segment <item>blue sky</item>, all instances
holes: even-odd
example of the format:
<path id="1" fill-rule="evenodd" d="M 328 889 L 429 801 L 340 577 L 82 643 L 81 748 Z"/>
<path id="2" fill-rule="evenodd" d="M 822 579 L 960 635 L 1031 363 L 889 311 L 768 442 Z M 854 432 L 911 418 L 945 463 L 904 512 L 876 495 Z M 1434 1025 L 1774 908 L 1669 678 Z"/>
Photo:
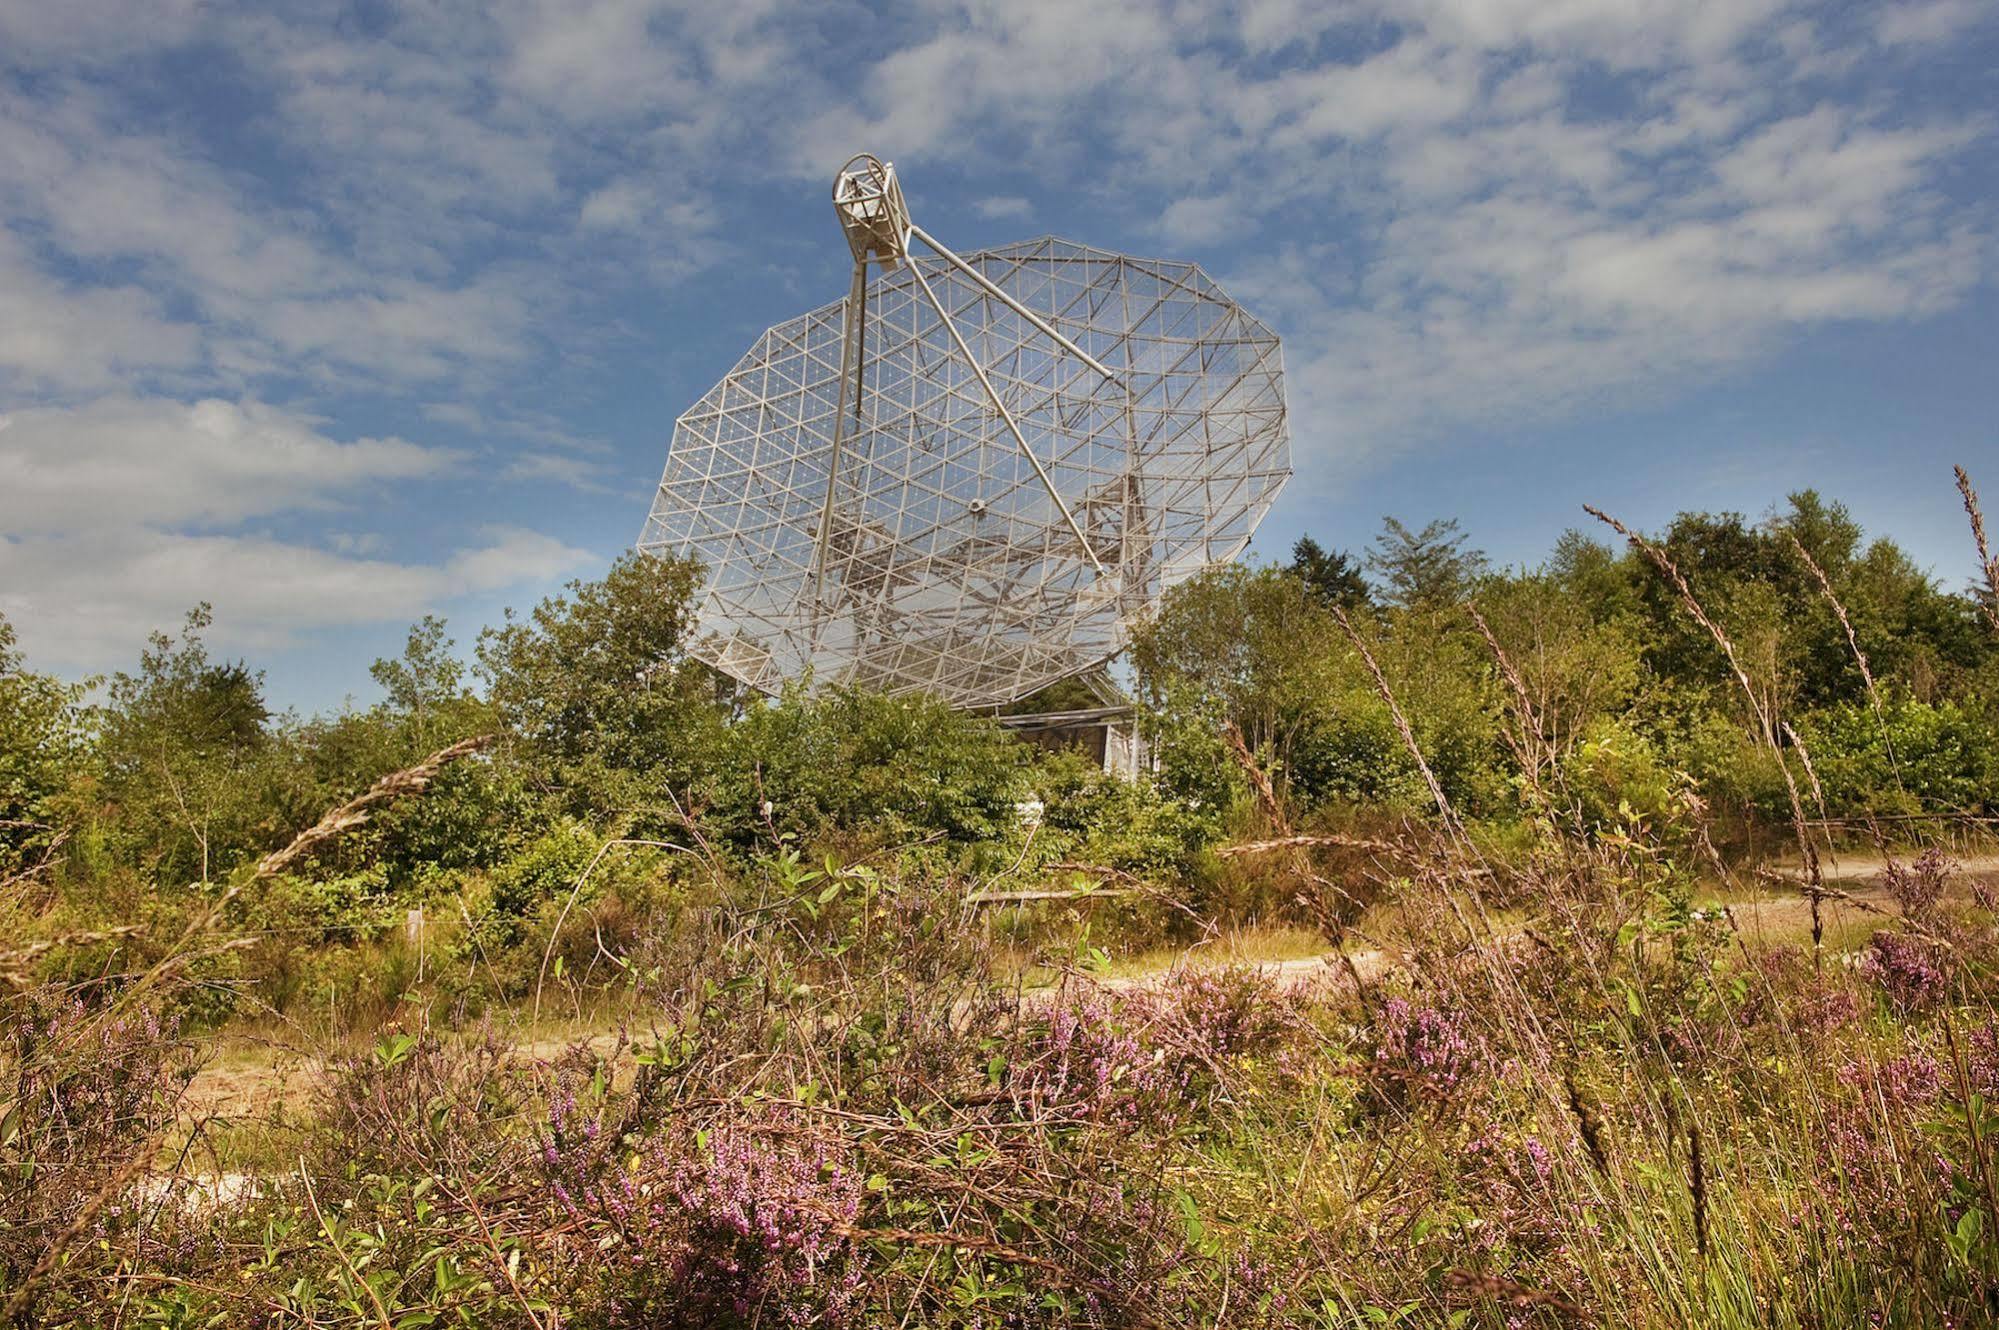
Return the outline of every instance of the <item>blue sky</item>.
<path id="1" fill-rule="evenodd" d="M 1999 178 L 1999 7 L 1976 0 L 1837 7 L 1770 0 L 1401 0 L 1174 3 L 664 4 L 649 0 L 433 0 L 335 5 L 179 0 L 0 0 L 0 602 L 37 666 L 77 674 L 129 665 L 148 631 L 212 600 L 215 645 L 267 669 L 273 699 L 310 708 L 374 696 L 364 668 L 424 612 L 447 614 L 457 635 L 603 565 L 638 534 L 677 415 L 769 324 L 843 294 L 848 260 L 826 194 L 839 162 L 863 148 L 896 160 L 918 221 L 960 250 L 1051 232 L 1107 248 L 1197 260 L 1285 338 L 1296 475 L 1254 545 L 1277 558 L 1300 532 L 1355 548 L 1392 512 L 1414 522 L 1451 514 L 1502 563 L 1537 560 L 1588 500 L 1650 527 L 1686 507 L 1762 512 L 1790 490 L 1816 484 L 1955 585 L 1973 566 L 1948 468 L 1961 461 L 1999 505 L 1999 306 L 1992 287 Z"/>

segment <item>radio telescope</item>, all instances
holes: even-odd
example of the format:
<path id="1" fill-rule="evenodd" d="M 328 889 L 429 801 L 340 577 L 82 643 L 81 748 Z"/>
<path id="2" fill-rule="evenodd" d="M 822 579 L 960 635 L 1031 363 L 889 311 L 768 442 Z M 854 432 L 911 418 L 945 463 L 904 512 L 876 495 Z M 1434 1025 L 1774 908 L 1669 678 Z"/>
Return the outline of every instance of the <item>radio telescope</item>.
<path id="1" fill-rule="evenodd" d="M 1193 264 L 1130 257 L 1048 237 L 957 256 L 911 220 L 892 164 L 861 154 L 839 172 L 832 198 L 855 261 L 848 297 L 768 329 L 727 375 L 679 418 L 640 550 L 696 557 L 708 571 L 692 654 L 752 688 L 772 694 L 792 679 L 934 693 L 962 707 L 997 706 L 1100 666 L 1124 648 L 1129 624 L 1179 581 L 1242 550 L 1290 473 L 1279 339 Z"/>

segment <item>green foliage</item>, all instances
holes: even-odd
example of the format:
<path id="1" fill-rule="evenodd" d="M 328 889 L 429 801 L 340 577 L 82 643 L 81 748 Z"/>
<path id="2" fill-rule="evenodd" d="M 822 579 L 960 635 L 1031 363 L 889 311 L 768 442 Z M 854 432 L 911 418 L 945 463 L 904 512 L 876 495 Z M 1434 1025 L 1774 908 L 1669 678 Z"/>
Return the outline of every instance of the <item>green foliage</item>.
<path id="1" fill-rule="evenodd" d="M 1602 719 L 1565 755 L 1561 769 L 1565 787 L 1573 799 L 1583 828 L 1595 835 L 1630 835 L 1673 827 L 1684 810 L 1684 791 L 1688 780 L 1669 765 L 1656 742 L 1617 719 Z"/>
<path id="2" fill-rule="evenodd" d="M 1371 687 L 1356 677 L 1316 712 L 1296 741 L 1288 774 L 1292 787 L 1309 803 L 1325 802 L 1353 805 L 1378 805 L 1399 810 L 1421 810 L 1430 798 L 1414 760 L 1394 724 L 1388 704 Z"/>
<path id="3" fill-rule="evenodd" d="M 601 848 L 599 840 L 580 824 L 569 822 L 555 827 L 522 847 L 520 851 L 495 868 L 490 875 L 492 906 L 499 914 L 519 918 L 544 901 L 559 900 L 572 888 Z"/>
<path id="4" fill-rule="evenodd" d="M 1645 682 L 1642 669 L 1642 629 L 1634 609 L 1620 606 L 1619 587 L 1605 586 L 1591 556 L 1608 552 L 1595 548 L 1570 550 L 1572 564 L 1495 580 L 1480 596 L 1479 608 L 1520 679 L 1532 708 L 1538 736 L 1556 762 L 1566 758 L 1597 723 L 1627 711 Z"/>
<path id="5" fill-rule="evenodd" d="M 1381 579 L 1384 601 L 1395 608 L 1435 610 L 1460 603 L 1471 594 L 1488 569 L 1484 553 L 1468 547 L 1457 519 L 1434 520 L 1415 532 L 1393 516 L 1386 517 L 1367 559 L 1368 568 Z"/>
<path id="6" fill-rule="evenodd" d="M 1758 710 L 1799 733 L 1819 765 L 1828 810 L 1966 811 L 1989 805 L 1994 777 L 1986 736 L 1999 729 L 1999 639 L 1980 623 L 1971 598 L 1942 591 L 1889 540 L 1867 541 L 1845 507 L 1803 490 L 1761 524 L 1734 514 L 1681 513 L 1659 540 L 1730 643 L 1754 693 L 1754 709 L 1716 643 L 1647 558 L 1568 532 L 1542 567 L 1495 575 L 1450 521 L 1415 530 L 1389 518 L 1369 558 L 1385 603 L 1375 610 L 1348 598 L 1350 563 L 1303 544 L 1288 569 L 1219 569 L 1178 587 L 1136 638 L 1131 656 L 1150 711 L 1162 786 L 1188 798 L 1238 804 L 1248 791 L 1227 741 L 1233 725 L 1295 814 L 1328 805 L 1392 808 L 1426 815 L 1432 803 L 1372 677 L 1323 607 L 1343 601 L 1447 796 L 1465 816 L 1505 815 L 1511 784 L 1531 780 L 1591 827 L 1660 814 L 1660 797 L 1684 772 L 1728 839 L 1791 816 L 1780 759 L 1762 743 Z M 1457 604 L 1473 593 L 1502 656 L 1494 655 Z M 1791 753 L 1792 778 L 1816 802 L 1803 756 Z M 1871 711 L 1877 697 L 1888 710 L 1887 735 Z"/>
<path id="7" fill-rule="evenodd" d="M 1988 710 L 1952 702 L 1935 704 L 1898 699 L 1877 716 L 1869 706 L 1852 703 L 1815 712 L 1800 723 L 1832 816 L 1854 816 L 1868 813 L 1923 814 L 1987 814 L 1999 808 L 1999 733 Z"/>
<path id="8" fill-rule="evenodd" d="M 454 653 L 455 642 L 446 636 L 446 620 L 429 614 L 410 628 L 403 656 L 379 659 L 370 666 L 370 675 L 386 694 L 385 709 L 399 719 L 410 745 L 430 752 L 469 735 L 468 724 L 484 716 L 466 685 L 466 666 Z"/>
<path id="9" fill-rule="evenodd" d="M 1660 538 L 1724 631 L 1787 747 L 1774 754 L 1722 654 L 1647 558 L 1569 532 L 1542 567 L 1494 573 L 1453 523 L 1387 524 L 1370 557 L 1378 598 L 1347 555 L 1301 539 L 1287 567 L 1220 567 L 1174 587 L 1129 654 L 1156 769 L 1138 783 L 1111 779 L 1072 754 L 1041 755 L 988 723 L 922 698 L 890 698 L 852 689 L 728 703 L 686 650 L 698 569 L 636 554 L 480 637 L 470 673 L 440 618 L 414 623 L 402 653 L 371 668 L 383 699 L 323 716 L 270 715 L 252 667 L 210 657 L 206 606 L 86 704 L 86 687 L 31 673 L 0 619 L 0 873 L 18 873 L 57 844 L 27 897 L 48 933 L 146 920 L 149 937 L 99 943 L 72 975 L 147 961 L 216 896 L 191 884 L 241 887 L 227 920 L 261 940 L 203 965 L 280 1006 L 332 995 L 342 1011 L 401 991 L 400 919 L 421 906 L 483 954 L 491 993 L 517 991 L 589 855 L 617 836 L 667 839 L 717 853 L 704 873 L 762 884 L 774 855 L 1026 877 L 1059 860 L 1083 860 L 1157 880 L 1185 901 L 1259 914 L 1292 909 L 1302 883 L 1337 857 L 1214 859 L 1208 847 L 1277 830 L 1371 829 L 1437 815 L 1418 757 L 1480 842 L 1525 858 L 1548 820 L 1626 844 L 1642 830 L 1681 851 L 1693 817 L 1724 850 L 1765 845 L 1790 819 L 1787 767 L 1811 813 L 1989 814 L 1999 782 L 1999 643 L 1968 597 L 1942 590 L 1888 540 L 1868 540 L 1840 505 L 1805 491 L 1758 523 L 1734 514 L 1681 514 Z M 420 796 L 387 802 L 270 881 L 251 881 L 250 865 L 377 781 L 460 739 L 497 732 L 499 745 L 444 770 Z M 686 881 L 608 867 L 576 900 L 603 937 L 640 936 L 655 912 L 686 898 Z M 1073 679 L 1014 705 L 1019 712 L 1073 709 L 1098 699 Z M 1461 601 L 1472 593 L 1500 651 L 1491 650 Z M 1032 798 L 1045 810 L 1033 845 L 1019 806 Z M 203 1017 L 226 1013 L 231 998 L 214 986 Z M 1522 821 L 1518 790 L 1535 788 L 1534 819 Z M 1274 820 L 1258 788 L 1267 777 L 1278 801 Z"/>
<path id="10" fill-rule="evenodd" d="M 689 562 L 628 552 L 600 580 L 571 582 L 565 595 L 546 599 L 527 616 L 482 633 L 476 651 L 492 704 L 514 745 L 515 755 L 575 813 L 603 810 L 624 814 L 660 806 L 692 783 L 722 721 L 711 672 L 685 655 L 700 570 Z"/>
<path id="11" fill-rule="evenodd" d="M 211 662 L 202 637 L 213 619 L 206 603 L 189 612 L 178 639 L 153 633 L 135 674 L 120 672 L 111 677 L 100 746 L 105 795 L 114 808 L 113 823 L 125 854 L 149 867 L 164 887 L 210 881 L 250 858 L 271 832 L 253 772 L 268 743 L 261 674 L 240 663 Z"/>
<path id="12" fill-rule="evenodd" d="M 1225 565 L 1187 581 L 1169 592 L 1157 616 L 1136 630 L 1129 653 L 1142 698 L 1157 712 L 1185 714 L 1215 727 L 1234 725 L 1252 752 L 1262 752 L 1281 766 L 1289 761 L 1293 742 L 1319 705 L 1324 692 L 1326 662 L 1340 653 L 1339 628 L 1300 578 L 1280 569 Z"/>
<path id="13" fill-rule="evenodd" d="M 618 975 L 606 958 L 641 951 L 648 941 L 679 926 L 680 909 L 694 897 L 689 860 L 648 845 L 610 842 L 579 823 L 565 820 L 525 843 L 488 873 L 470 876 L 458 896 L 469 917 L 469 931 L 451 945 L 458 960 L 473 966 L 470 978 L 490 996 L 509 999 L 524 996 L 551 978 L 542 961 L 549 957 L 558 981 L 596 971 L 598 984 L 614 983 Z"/>
<path id="14" fill-rule="evenodd" d="M 65 816 L 57 804 L 88 776 L 90 753 L 88 718 L 83 706 L 86 687 L 28 671 L 16 644 L 15 629 L 0 614 L 0 874 L 50 842 Z"/>
<path id="15" fill-rule="evenodd" d="M 1326 606 L 1352 610 L 1370 603 L 1371 592 L 1360 565 L 1344 551 L 1327 551 L 1310 536 L 1301 536 L 1294 545 L 1289 570 Z"/>
<path id="16" fill-rule="evenodd" d="M 1087 710 L 1104 705 L 1104 700 L 1086 677 L 1078 675 L 1058 681 L 1002 708 L 1001 714 L 1009 716 L 1040 715 L 1070 711 Z"/>
<path id="17" fill-rule="evenodd" d="M 894 846 L 938 835 L 959 846 L 1004 839 L 1013 833 L 1031 752 L 989 722 L 924 696 L 898 697 L 851 689 L 834 689 L 815 696 L 793 689 L 774 702 L 753 702 L 724 736 L 711 778 L 707 821 L 720 835 L 741 849 L 787 837 L 805 842 L 839 832 L 874 845 Z"/>
<path id="18" fill-rule="evenodd" d="M 1232 726 L 1287 797 L 1304 808 L 1327 802 L 1420 806 L 1429 799 L 1425 785 L 1354 642 L 1300 579 L 1283 569 L 1224 567 L 1192 579 L 1169 593 L 1159 615 L 1136 633 L 1131 653 L 1142 695 L 1154 713 L 1153 740 L 1161 765 L 1161 785 L 1179 797 L 1217 806 L 1242 799 L 1242 786 L 1225 736 Z M 1373 653 L 1416 734 L 1419 748 L 1453 799 L 1477 806 L 1498 792 L 1490 683 L 1462 624 L 1433 609 L 1350 615 L 1350 621 Z"/>
<path id="19" fill-rule="evenodd" d="M 1077 752 L 1056 752 L 1043 757 L 1033 774 L 1034 792 L 1043 804 L 1041 843 L 1048 858 L 1076 860 L 1158 878 L 1183 881 L 1197 873 L 1197 856 L 1220 837 L 1225 806 L 1195 804 L 1168 796 L 1150 779 L 1129 780 L 1104 771 L 1099 764 Z"/>
<path id="20" fill-rule="evenodd" d="M 1484 817 L 1512 807 L 1513 802 L 1501 764 L 1499 691 L 1490 656 L 1460 611 L 1392 611 L 1381 623 L 1359 625 L 1431 771 L 1461 816 Z M 1347 657 L 1347 668 L 1372 686 L 1371 676 L 1361 675 L 1357 650 Z M 1357 685 L 1347 694 L 1347 705 L 1357 708 L 1363 704 Z"/>

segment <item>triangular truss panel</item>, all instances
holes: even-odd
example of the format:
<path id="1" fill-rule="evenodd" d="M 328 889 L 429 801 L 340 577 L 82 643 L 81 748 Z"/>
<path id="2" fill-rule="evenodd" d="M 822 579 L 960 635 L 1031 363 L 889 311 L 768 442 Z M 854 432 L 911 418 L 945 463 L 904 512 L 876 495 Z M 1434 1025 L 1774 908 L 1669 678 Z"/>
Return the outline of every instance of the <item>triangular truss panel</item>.
<path id="1" fill-rule="evenodd" d="M 1176 582 L 1241 552 L 1290 473 L 1279 339 L 1193 264 L 1134 258 L 1048 237 L 958 257 L 909 222 L 891 166 L 857 157 L 834 194 L 857 259 L 850 296 L 770 329 L 722 380 L 679 419 L 640 549 L 697 557 L 708 573 L 695 654 L 750 687 L 772 693 L 792 678 L 934 693 L 963 706 L 999 705 L 1099 665 L 1124 648 L 1128 626 Z M 912 235 L 936 252 L 908 253 Z"/>

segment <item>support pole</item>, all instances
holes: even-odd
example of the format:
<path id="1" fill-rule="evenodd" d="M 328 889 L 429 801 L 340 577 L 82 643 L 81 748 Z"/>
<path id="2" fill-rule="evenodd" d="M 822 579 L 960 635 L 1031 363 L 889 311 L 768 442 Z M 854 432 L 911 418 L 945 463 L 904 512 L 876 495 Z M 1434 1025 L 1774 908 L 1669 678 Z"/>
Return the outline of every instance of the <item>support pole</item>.
<path id="1" fill-rule="evenodd" d="M 841 362 L 839 377 L 839 396 L 828 460 L 827 484 L 815 545 L 813 613 L 815 643 L 818 622 L 823 611 L 823 587 L 837 477 L 847 426 L 850 382 L 853 386 L 853 413 L 857 424 L 861 413 L 860 393 L 865 316 L 866 262 L 855 264 L 848 300 L 843 309 Z"/>
<path id="2" fill-rule="evenodd" d="M 910 271 L 951 336 L 961 356 L 972 370 L 990 402 L 1015 439 L 1020 450 L 1030 463 L 1099 576 L 1109 577 L 1087 538 L 1041 462 L 1029 446 L 1011 413 L 999 396 L 953 320 L 922 273 L 920 265 L 912 261 Z"/>

